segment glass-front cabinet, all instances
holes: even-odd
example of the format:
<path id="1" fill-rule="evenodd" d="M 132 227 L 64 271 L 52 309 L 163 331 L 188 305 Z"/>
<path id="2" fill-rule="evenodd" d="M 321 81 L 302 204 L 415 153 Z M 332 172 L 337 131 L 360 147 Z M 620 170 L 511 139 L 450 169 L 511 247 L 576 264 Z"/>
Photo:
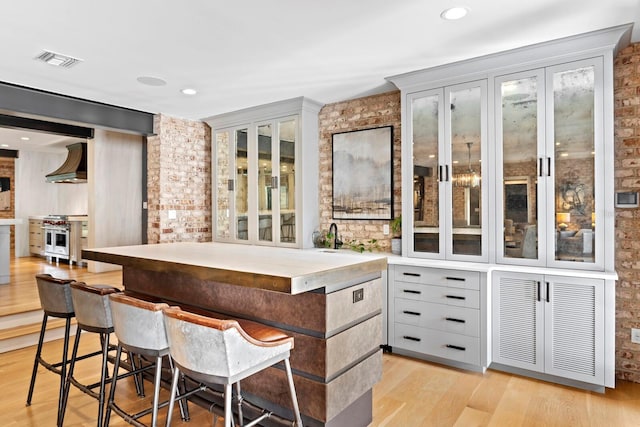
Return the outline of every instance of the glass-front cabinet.
<path id="1" fill-rule="evenodd" d="M 407 105 L 409 112 L 410 122 L 413 193 L 404 195 L 404 202 L 413 205 L 411 222 L 413 234 L 409 249 L 410 255 L 422 257 L 482 261 L 487 259 L 486 214 L 483 203 L 487 196 L 483 184 L 483 160 L 486 156 L 486 80 L 467 83 L 409 94 Z"/>
<path id="2" fill-rule="evenodd" d="M 509 263 L 554 266 L 570 265 L 574 268 L 598 269 L 603 267 L 599 255 L 602 237 L 600 227 L 596 227 L 602 194 L 602 139 L 601 127 L 602 115 L 599 108 L 602 104 L 602 60 L 598 58 L 502 76 L 495 78 L 496 138 L 498 147 L 498 186 L 496 190 L 500 228 L 498 262 Z"/>
<path id="3" fill-rule="evenodd" d="M 312 230 L 318 225 L 317 202 L 317 113 L 320 106 L 302 98 L 291 100 L 207 119 L 213 130 L 213 197 L 214 241 L 296 247 L 312 247 Z M 297 108 L 300 113 L 273 118 L 265 118 L 280 112 L 290 112 Z M 309 211 L 303 221 L 301 215 L 303 207 Z M 231 126 L 225 124 L 243 121 L 244 123 Z M 301 175 L 300 170 L 305 170 L 308 175 Z"/>

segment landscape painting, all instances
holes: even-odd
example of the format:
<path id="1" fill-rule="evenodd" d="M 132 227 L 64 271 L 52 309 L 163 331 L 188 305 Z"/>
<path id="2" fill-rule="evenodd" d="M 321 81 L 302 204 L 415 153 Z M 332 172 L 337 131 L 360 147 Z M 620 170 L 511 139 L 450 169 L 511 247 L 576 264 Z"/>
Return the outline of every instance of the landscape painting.
<path id="1" fill-rule="evenodd" d="M 333 219 L 374 219 L 387 220 L 392 219 L 393 208 L 393 157 L 393 126 L 388 126 L 379 128 L 332 134 L 333 166 Z"/>

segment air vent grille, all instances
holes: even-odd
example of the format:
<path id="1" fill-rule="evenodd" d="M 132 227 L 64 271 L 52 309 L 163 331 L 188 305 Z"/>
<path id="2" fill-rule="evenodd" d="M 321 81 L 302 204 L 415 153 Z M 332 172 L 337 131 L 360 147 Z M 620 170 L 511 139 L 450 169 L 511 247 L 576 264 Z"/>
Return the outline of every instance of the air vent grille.
<path id="1" fill-rule="evenodd" d="M 69 56 L 49 51 L 43 51 L 39 55 L 34 58 L 35 59 L 57 67 L 70 68 L 83 60 Z"/>

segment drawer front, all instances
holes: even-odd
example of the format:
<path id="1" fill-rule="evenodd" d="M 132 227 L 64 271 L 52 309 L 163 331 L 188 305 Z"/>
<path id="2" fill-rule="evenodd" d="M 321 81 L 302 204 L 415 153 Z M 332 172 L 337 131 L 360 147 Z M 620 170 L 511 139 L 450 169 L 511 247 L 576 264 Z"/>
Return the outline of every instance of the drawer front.
<path id="1" fill-rule="evenodd" d="M 480 321 L 479 310 L 475 309 L 455 307 L 425 302 L 401 299 L 395 299 L 395 322 L 415 326 L 476 337 L 480 337 Z"/>
<path id="2" fill-rule="evenodd" d="M 408 266 L 396 266 L 394 275 L 394 279 L 398 281 L 450 287 L 480 290 L 480 272 L 466 271 Z"/>
<path id="3" fill-rule="evenodd" d="M 464 289 L 439 286 L 432 286 L 403 282 L 396 282 L 394 289 L 394 297 L 398 298 L 429 302 L 453 306 L 479 309 L 479 291 Z"/>
<path id="4" fill-rule="evenodd" d="M 396 323 L 394 326 L 394 338 L 392 346 L 412 351 L 456 361 L 476 365 L 480 365 L 480 342 L 479 338 L 444 332 L 421 328 L 416 326 L 406 325 Z"/>

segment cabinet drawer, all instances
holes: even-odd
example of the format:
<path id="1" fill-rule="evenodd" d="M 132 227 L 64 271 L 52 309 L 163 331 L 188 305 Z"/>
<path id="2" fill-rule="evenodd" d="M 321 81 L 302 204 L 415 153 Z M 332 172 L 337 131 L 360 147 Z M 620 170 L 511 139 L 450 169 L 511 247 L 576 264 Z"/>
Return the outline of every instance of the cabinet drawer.
<path id="1" fill-rule="evenodd" d="M 475 309 L 455 307 L 425 302 L 401 299 L 395 299 L 395 322 L 410 325 L 442 331 L 455 333 L 470 336 L 479 337 L 480 333 L 480 321 L 479 310 Z"/>
<path id="2" fill-rule="evenodd" d="M 437 303 L 452 306 L 472 308 L 479 309 L 479 291 L 464 289 L 439 286 L 431 286 L 413 283 L 401 282 L 396 282 L 394 289 L 394 297 L 398 298 Z"/>
<path id="3" fill-rule="evenodd" d="M 394 279 L 399 281 L 441 286 L 479 290 L 480 288 L 480 272 L 466 271 L 408 266 L 396 266 L 395 270 Z"/>
<path id="4" fill-rule="evenodd" d="M 476 365 L 480 364 L 480 338 L 422 328 L 415 326 L 399 324 L 394 324 L 394 338 L 392 346 L 404 349 L 447 359 Z"/>

